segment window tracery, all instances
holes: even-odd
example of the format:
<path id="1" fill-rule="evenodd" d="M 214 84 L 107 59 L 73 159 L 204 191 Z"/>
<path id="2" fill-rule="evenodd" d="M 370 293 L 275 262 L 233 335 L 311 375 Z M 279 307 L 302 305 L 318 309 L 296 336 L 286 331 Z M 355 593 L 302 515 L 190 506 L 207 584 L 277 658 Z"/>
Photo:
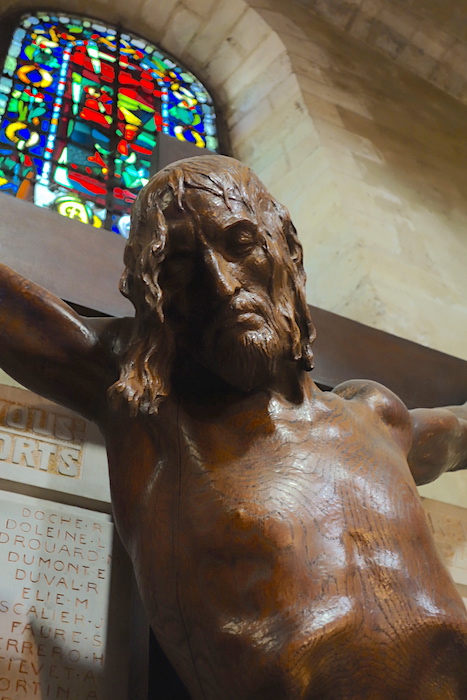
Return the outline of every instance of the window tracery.
<path id="1" fill-rule="evenodd" d="M 150 178 L 153 153 L 159 132 L 213 151 L 217 150 L 216 118 L 211 97 L 195 76 L 155 46 L 124 30 L 105 26 L 95 20 L 57 13 L 38 12 L 23 16 L 16 27 L 0 80 L 0 190 L 32 201 L 39 206 L 51 208 L 66 216 L 100 227 L 104 227 L 126 236 L 129 228 L 129 210 L 138 192 Z"/>

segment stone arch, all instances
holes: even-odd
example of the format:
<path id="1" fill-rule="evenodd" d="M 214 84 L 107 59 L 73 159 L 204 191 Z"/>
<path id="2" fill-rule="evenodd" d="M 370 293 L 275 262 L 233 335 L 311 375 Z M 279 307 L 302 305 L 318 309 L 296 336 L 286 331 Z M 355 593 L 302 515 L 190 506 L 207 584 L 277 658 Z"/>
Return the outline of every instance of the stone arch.
<path id="1" fill-rule="evenodd" d="M 299 83 L 294 75 L 287 49 L 276 31 L 259 12 L 243 0 L 171 0 L 138 0 L 130 5 L 126 0 L 102 1 L 56 0 L 47 4 L 47 9 L 59 9 L 70 13 L 85 14 L 113 24 L 119 24 L 159 45 L 188 66 L 217 98 L 217 104 L 228 128 L 231 154 L 252 166 L 269 187 L 274 187 L 280 180 L 288 161 L 287 152 L 298 157 L 301 143 L 313 136 L 313 126 L 304 104 Z M 44 3 L 38 0 L 20 1 L 0 0 L 0 13 L 42 8 Z M 275 194 L 280 197 L 280 187 L 275 187 Z"/>
<path id="2" fill-rule="evenodd" d="M 188 149 L 198 147 L 219 150 L 215 124 L 215 113 L 210 96 L 198 79 L 169 55 L 149 44 L 127 30 L 67 12 L 46 12 L 38 10 L 11 17 L 13 37 L 1 82 L 1 137 L 7 149 L 2 149 L 0 168 L 6 179 L 0 184 L 0 189 L 71 218 L 127 236 L 130 226 L 130 211 L 139 191 L 148 181 L 157 140 L 156 130 L 165 134 L 176 148 L 175 136 Z M 31 90 L 35 104 L 24 107 Z M 4 40 L 11 34 L 6 29 Z M 22 94 L 19 104 L 14 99 Z"/>

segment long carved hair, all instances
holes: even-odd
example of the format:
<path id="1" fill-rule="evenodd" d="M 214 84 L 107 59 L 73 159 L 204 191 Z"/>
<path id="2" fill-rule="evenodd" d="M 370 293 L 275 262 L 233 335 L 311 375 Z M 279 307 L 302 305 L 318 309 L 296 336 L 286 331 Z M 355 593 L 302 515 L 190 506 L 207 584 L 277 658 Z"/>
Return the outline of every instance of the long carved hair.
<path id="1" fill-rule="evenodd" d="M 222 198 L 227 208 L 231 208 L 232 200 L 240 201 L 257 219 L 264 241 L 264 248 L 273 272 L 279 262 L 285 268 L 287 283 L 273 302 L 277 312 L 285 317 L 289 329 L 291 357 L 302 369 L 309 370 L 313 367 L 312 343 L 316 335 L 305 299 L 305 273 L 303 267 L 302 248 L 287 210 L 274 200 L 251 170 L 234 159 L 223 156 L 201 156 L 176 162 L 156 174 L 140 193 L 133 207 L 131 229 L 124 255 L 125 269 L 120 282 L 120 291 L 135 306 L 136 314 L 132 333 L 120 364 L 120 379 L 108 390 L 112 400 L 125 399 L 132 415 L 157 413 L 160 403 L 168 396 L 171 386 L 171 373 L 176 350 L 175 339 L 164 314 L 164 291 L 158 280 L 167 249 L 168 224 L 163 212 L 171 201 L 193 222 L 196 231 L 202 228 L 202 220 L 183 197 L 187 188 L 196 188 Z M 277 296 L 271 285 L 271 294 Z"/>

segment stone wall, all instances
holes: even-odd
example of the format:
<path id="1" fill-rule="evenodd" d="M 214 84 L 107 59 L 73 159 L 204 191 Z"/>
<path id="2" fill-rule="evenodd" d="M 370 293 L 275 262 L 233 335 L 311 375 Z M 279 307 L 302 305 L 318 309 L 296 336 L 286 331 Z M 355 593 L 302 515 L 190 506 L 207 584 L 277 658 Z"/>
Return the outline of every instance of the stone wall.
<path id="1" fill-rule="evenodd" d="M 467 104 L 467 77 L 465 73 L 465 62 L 467 58 L 467 6 L 457 0 L 393 0 L 297 0 L 333 25 L 347 32 L 395 60 L 401 65 L 416 73 Z"/>
<path id="2" fill-rule="evenodd" d="M 303 100 L 317 135 L 304 146 L 304 153 L 314 145 L 313 152 L 289 171 L 284 178 L 272 177 L 272 190 L 289 205 L 304 243 L 306 265 L 309 278 L 309 298 L 317 305 L 393 333 L 461 357 L 466 357 L 467 287 L 464 267 L 467 254 L 466 147 L 464 132 L 467 114 L 466 107 L 376 52 L 295 5 L 289 6 L 285 17 L 281 2 L 272 0 L 258 10 L 281 35 L 302 93 Z"/>

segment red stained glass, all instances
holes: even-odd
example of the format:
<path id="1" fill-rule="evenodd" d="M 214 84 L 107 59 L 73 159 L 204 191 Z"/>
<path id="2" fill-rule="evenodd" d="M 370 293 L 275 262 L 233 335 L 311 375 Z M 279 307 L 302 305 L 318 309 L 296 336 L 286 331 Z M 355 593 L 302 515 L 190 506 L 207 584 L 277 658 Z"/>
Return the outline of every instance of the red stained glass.
<path id="1" fill-rule="evenodd" d="M 0 190 L 15 194 L 27 177 L 28 191 L 33 189 L 35 202 L 40 206 L 48 206 L 65 215 L 99 227 L 105 222 L 123 236 L 128 229 L 128 211 L 137 193 L 150 177 L 150 163 L 158 132 L 162 131 L 177 138 L 216 150 L 215 118 L 211 98 L 195 77 L 157 49 L 140 39 L 110 29 L 92 27 L 93 22 L 74 17 L 40 12 L 21 18 L 0 84 Z"/>
<path id="2" fill-rule="evenodd" d="M 106 187 L 99 184 L 94 179 L 81 174 L 76 172 L 69 172 L 68 176 L 71 181 L 77 183 L 88 190 L 91 194 L 98 196 L 98 195 L 105 196 L 107 192 Z"/>

